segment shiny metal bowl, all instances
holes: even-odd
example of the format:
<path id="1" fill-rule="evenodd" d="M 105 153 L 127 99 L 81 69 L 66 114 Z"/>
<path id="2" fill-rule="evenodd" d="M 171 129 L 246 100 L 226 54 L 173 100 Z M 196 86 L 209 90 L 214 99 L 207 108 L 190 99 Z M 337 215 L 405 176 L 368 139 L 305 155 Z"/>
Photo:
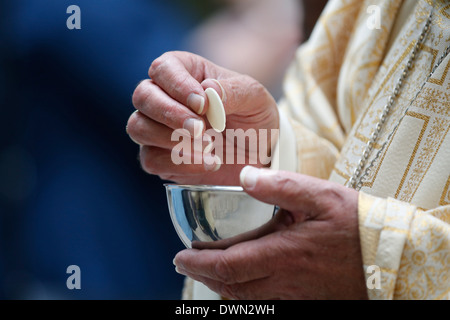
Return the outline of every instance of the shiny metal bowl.
<path id="1" fill-rule="evenodd" d="M 274 216 L 276 207 L 257 200 L 248 195 L 241 187 L 221 186 L 165 184 L 170 215 L 176 231 L 178 235 L 187 248 L 224 248 L 241 241 L 255 237 L 261 229 Z"/>

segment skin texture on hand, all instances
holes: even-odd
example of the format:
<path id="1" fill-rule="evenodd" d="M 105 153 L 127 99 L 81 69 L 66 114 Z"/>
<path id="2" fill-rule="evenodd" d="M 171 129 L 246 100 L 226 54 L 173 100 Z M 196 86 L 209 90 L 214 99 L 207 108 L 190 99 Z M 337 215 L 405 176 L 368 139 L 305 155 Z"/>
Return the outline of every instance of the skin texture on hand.
<path id="1" fill-rule="evenodd" d="M 241 175 L 244 188 L 250 195 L 264 202 L 279 205 L 282 209 L 270 223 L 267 234 L 255 239 L 240 243 L 223 250 L 203 250 L 189 249 L 179 252 L 174 260 L 177 271 L 205 284 L 211 289 L 224 297 L 234 299 L 367 299 L 359 238 L 357 210 L 358 195 L 356 191 L 334 183 L 290 172 L 279 172 L 262 169 L 245 169 Z"/>
<path id="2" fill-rule="evenodd" d="M 140 158 L 143 169 L 149 173 L 159 175 L 162 179 L 174 181 L 179 183 L 235 185 L 239 185 L 239 173 L 244 165 L 235 165 L 209 166 L 202 164 L 174 164 L 171 158 L 171 152 L 176 142 L 171 141 L 171 136 L 174 130 L 183 128 L 194 134 L 193 129 L 195 123 L 203 134 L 209 126 L 204 116 L 208 110 L 209 104 L 205 91 L 208 87 L 215 89 L 221 97 L 224 105 L 227 119 L 227 129 L 257 130 L 264 129 L 278 129 L 279 123 L 279 116 L 275 100 L 265 88 L 259 82 L 248 76 L 239 74 L 220 67 L 197 55 L 185 52 L 170 52 L 164 54 L 153 62 L 149 70 L 149 79 L 142 81 L 136 89 L 133 95 L 133 103 L 138 112 L 133 113 L 128 120 L 127 131 L 133 141 L 140 145 Z"/>

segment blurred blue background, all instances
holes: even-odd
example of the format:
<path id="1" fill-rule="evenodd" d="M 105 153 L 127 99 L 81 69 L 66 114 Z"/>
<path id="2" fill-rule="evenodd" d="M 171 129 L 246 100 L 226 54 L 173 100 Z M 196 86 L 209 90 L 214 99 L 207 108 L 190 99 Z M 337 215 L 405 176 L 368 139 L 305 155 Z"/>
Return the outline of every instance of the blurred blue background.
<path id="1" fill-rule="evenodd" d="M 17 0 L 0 2 L 0 101 L 1 114 L 0 149 L 0 299 L 180 299 L 183 278 L 175 273 L 171 259 L 182 247 L 169 218 L 163 182 L 159 178 L 143 173 L 137 160 L 138 148 L 128 137 L 125 130 L 128 117 L 133 111 L 131 96 L 137 83 L 144 78 L 151 62 L 165 51 L 183 49 L 183 37 L 201 18 L 202 14 L 191 1 L 143 0 L 79 0 L 75 1 L 53 0 Z M 81 290 L 68 290 L 66 286 L 66 267 L 77 264 L 81 270 Z M 81 8 L 81 30 L 68 30 L 66 8 L 73 3 Z"/>

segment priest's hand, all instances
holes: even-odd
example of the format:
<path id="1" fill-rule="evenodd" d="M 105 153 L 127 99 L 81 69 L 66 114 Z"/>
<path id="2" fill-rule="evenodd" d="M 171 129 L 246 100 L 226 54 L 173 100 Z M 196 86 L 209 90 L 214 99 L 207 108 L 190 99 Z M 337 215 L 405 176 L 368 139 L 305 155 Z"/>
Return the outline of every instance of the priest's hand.
<path id="1" fill-rule="evenodd" d="M 247 167 L 241 173 L 241 182 L 247 193 L 262 201 L 280 206 L 282 208 L 271 222 L 270 231 L 259 238 L 237 244 L 224 250 L 204 250 L 188 249 L 177 254 L 174 261 L 178 272 L 203 283 L 211 289 L 224 297 L 234 299 L 366 299 L 367 295 L 363 270 L 359 236 L 357 209 L 358 201 L 358 192 L 343 186 L 326 181 L 294 173 L 251 168 Z"/>
<path id="2" fill-rule="evenodd" d="M 226 114 L 226 128 L 246 131 L 250 129 L 258 133 L 260 129 L 271 130 L 279 128 L 279 117 L 276 102 L 264 86 L 249 76 L 239 74 L 220 67 L 197 55 L 185 52 L 168 52 L 155 60 L 151 65 L 148 73 L 150 78 L 141 82 L 137 87 L 133 95 L 133 103 L 137 111 L 130 116 L 127 126 L 127 131 L 133 141 L 140 145 L 140 158 L 143 169 L 149 173 L 158 175 L 163 179 L 188 184 L 205 184 L 238 185 L 240 171 L 244 165 L 228 165 L 216 154 L 206 154 L 211 158 L 204 162 L 205 151 L 203 152 L 213 139 L 204 133 L 210 127 L 205 117 L 210 103 L 205 92 L 206 88 L 213 88 L 222 99 Z M 191 153 L 182 150 L 183 156 L 189 155 L 190 163 L 175 163 L 172 158 L 174 149 L 179 141 L 173 141 L 172 135 L 175 130 L 183 128 L 192 141 L 195 138 L 205 145 L 200 147 L 200 153 L 191 148 Z M 276 137 L 268 142 L 268 152 L 276 141 Z M 265 164 L 260 161 L 257 165 L 261 167 Z M 225 136 L 222 141 L 227 141 Z"/>

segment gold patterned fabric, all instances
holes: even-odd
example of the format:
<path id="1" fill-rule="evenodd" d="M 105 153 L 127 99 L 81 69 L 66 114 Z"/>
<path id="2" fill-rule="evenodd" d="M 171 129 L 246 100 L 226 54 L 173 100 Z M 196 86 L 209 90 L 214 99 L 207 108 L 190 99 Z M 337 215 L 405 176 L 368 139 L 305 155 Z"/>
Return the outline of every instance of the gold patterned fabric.
<path id="1" fill-rule="evenodd" d="M 361 190 L 359 202 L 360 233 L 364 267 L 377 266 L 381 269 L 381 289 L 367 289 L 371 299 L 450 299 L 450 165 L 450 76 L 449 72 L 450 56 L 445 59 L 414 101 L 413 100 L 434 65 L 450 42 L 450 1 L 437 1 L 431 30 L 417 57 L 414 65 L 370 158 L 369 163 L 387 139 L 409 106 L 408 112 L 388 142 Z M 296 171 L 320 177 L 329 176 L 329 180 L 346 184 L 354 171 L 382 111 L 392 93 L 433 5 L 433 1 L 386 0 L 370 1 L 330 1 L 309 42 L 298 50 L 297 58 L 289 70 L 285 85 L 285 98 L 279 106 L 287 116 L 297 137 Z M 377 5 L 380 10 L 381 29 L 369 29 L 367 22 L 372 13 L 367 10 L 370 5 Z M 308 145 L 314 147 L 304 154 L 306 130 L 315 134 Z M 336 150 L 340 150 L 334 161 L 329 158 Z M 321 164 L 311 168 L 304 162 Z"/>
<path id="2" fill-rule="evenodd" d="M 450 55 L 445 59 L 422 90 L 418 92 L 434 65 L 450 42 L 450 0 L 437 0 L 430 32 L 419 53 L 369 159 L 369 164 L 383 144 L 387 143 L 379 159 L 361 189 L 359 200 L 360 235 L 364 267 L 377 266 L 381 269 L 381 289 L 367 289 L 370 299 L 450 299 L 450 134 Z M 277 169 L 291 170 L 344 184 L 348 182 L 361 156 L 382 111 L 392 93 L 433 5 L 433 0 L 330 0 L 309 40 L 299 48 L 295 59 L 287 72 L 284 87 L 284 97 L 279 104 L 281 115 L 279 150 L 280 159 L 274 159 Z M 376 14 L 367 8 L 375 5 L 380 17 L 380 29 L 372 29 L 368 22 Z M 188 287 L 196 287 L 190 283 L 186 286 L 190 299 L 213 298 L 205 292 L 195 295 Z M 408 107 L 407 113 L 389 140 L 388 136 L 395 128 Z"/>

